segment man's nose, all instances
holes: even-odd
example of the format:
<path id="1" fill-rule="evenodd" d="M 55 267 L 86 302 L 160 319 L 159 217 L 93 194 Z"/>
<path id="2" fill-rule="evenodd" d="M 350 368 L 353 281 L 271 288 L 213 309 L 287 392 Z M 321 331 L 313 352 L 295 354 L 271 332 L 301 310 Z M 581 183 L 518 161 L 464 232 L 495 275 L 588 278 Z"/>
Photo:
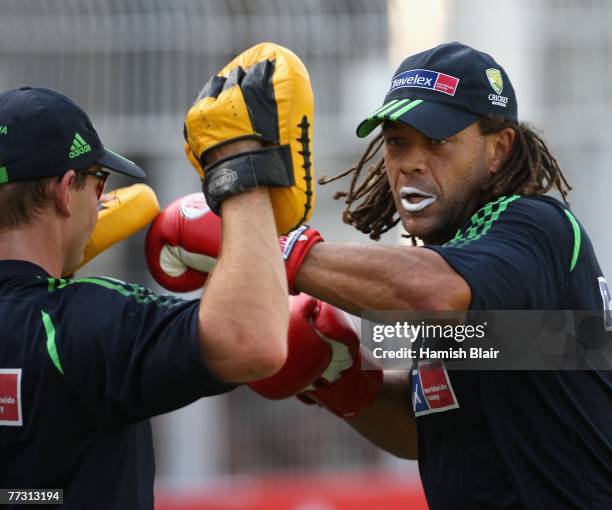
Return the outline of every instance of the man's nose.
<path id="1" fill-rule="evenodd" d="M 406 175 L 412 173 L 423 174 L 426 170 L 427 167 L 426 162 L 425 150 L 421 147 L 415 144 L 406 146 L 399 161 L 399 169 L 401 173 Z"/>

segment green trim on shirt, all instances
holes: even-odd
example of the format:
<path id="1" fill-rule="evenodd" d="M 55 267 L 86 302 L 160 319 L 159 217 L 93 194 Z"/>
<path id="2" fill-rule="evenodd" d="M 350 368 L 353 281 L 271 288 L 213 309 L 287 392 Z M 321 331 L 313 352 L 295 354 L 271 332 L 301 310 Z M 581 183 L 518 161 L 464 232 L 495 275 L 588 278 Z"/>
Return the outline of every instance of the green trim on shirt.
<path id="1" fill-rule="evenodd" d="M 570 273 L 575 268 L 579 255 L 581 243 L 581 234 L 580 227 L 577 221 L 573 215 L 569 210 L 565 209 L 564 211 L 570 222 L 572 226 L 574 235 L 574 241 L 573 252 L 570 267 Z"/>
<path id="2" fill-rule="evenodd" d="M 57 350 L 57 346 L 55 340 L 55 328 L 51 318 L 44 310 L 41 311 L 42 319 L 44 325 L 47 338 L 47 350 L 50 357 L 53 363 L 59 372 L 64 376 L 64 372 L 60 362 Z"/>
<path id="3" fill-rule="evenodd" d="M 145 304 L 150 302 L 170 308 L 186 302 L 183 299 L 173 296 L 168 295 L 164 296 L 159 296 L 149 289 L 139 285 L 126 283 L 121 281 L 108 278 L 88 277 L 89 278 L 71 279 L 66 279 L 48 278 L 48 288 L 49 292 L 63 289 L 71 285 L 80 284 L 92 284 L 100 286 L 116 292 L 126 297 L 130 297 L 140 304 Z"/>
<path id="4" fill-rule="evenodd" d="M 460 248 L 486 235 L 494 223 L 507 208 L 510 203 L 520 198 L 520 195 L 513 195 L 509 197 L 503 196 L 486 204 L 470 217 L 470 226 L 463 232 L 459 228 L 453 239 L 443 244 L 443 246 Z"/>

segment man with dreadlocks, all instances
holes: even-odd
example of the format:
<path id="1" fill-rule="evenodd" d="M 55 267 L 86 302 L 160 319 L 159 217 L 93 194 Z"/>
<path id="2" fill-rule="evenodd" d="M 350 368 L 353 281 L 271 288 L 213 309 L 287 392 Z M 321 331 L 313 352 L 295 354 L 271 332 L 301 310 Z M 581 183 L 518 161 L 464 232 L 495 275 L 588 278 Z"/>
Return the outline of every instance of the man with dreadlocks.
<path id="1" fill-rule="evenodd" d="M 609 307 L 610 294 L 586 232 L 566 206 L 569 185 L 541 137 L 518 119 L 515 93 L 505 70 L 488 55 L 458 43 L 441 45 L 405 59 L 394 75 L 383 105 L 359 125 L 357 135 L 363 138 L 381 124 L 381 130 L 355 168 L 339 176 L 353 175 L 348 192 L 338 194 L 346 199 L 345 221 L 376 240 L 400 221 L 413 240 L 420 238 L 426 247 L 383 246 L 316 243 L 304 257 L 293 287 L 357 315 L 365 309 L 478 310 L 596 310 Z M 447 372 L 442 365 L 434 376 L 417 366 L 410 375 L 386 370 L 380 393 L 349 423 L 369 440 L 388 451 L 407 458 L 418 458 L 421 477 L 430 509 L 519 508 L 612 509 L 612 376 L 608 371 Z M 555 186 L 565 204 L 544 195 Z M 409 391 L 412 395 L 412 414 L 406 410 Z M 384 157 L 374 159 L 381 148 Z M 367 167 L 366 179 L 358 179 Z"/>
<path id="2" fill-rule="evenodd" d="M 292 298 L 288 361 L 278 374 L 251 386 L 262 395 L 275 398 L 299 392 L 301 400 L 318 403 L 343 418 L 371 442 L 400 457 L 417 458 L 430 509 L 612 509 L 612 379 L 609 371 L 447 371 L 443 364 L 418 366 L 409 372 L 362 370 L 358 336 L 335 306 L 356 315 L 365 310 L 601 310 L 610 308 L 610 294 L 587 234 L 566 206 L 568 184 L 541 137 L 518 119 L 516 95 L 505 71 L 491 56 L 461 44 L 451 42 L 406 58 L 394 75 L 383 105 L 359 125 L 356 133 L 363 138 L 379 126 L 383 127 L 355 168 L 335 178 L 353 175 L 346 197 L 345 220 L 375 240 L 401 222 L 416 246 L 390 246 L 328 243 L 313 229 L 304 226 L 282 239 L 290 290 L 311 295 Z M 566 204 L 544 195 L 554 187 Z M 202 254 L 215 255 L 214 249 L 202 246 Z M 187 257 L 184 265 L 195 267 L 193 257 Z M 318 344 L 332 345 L 331 355 Z"/>

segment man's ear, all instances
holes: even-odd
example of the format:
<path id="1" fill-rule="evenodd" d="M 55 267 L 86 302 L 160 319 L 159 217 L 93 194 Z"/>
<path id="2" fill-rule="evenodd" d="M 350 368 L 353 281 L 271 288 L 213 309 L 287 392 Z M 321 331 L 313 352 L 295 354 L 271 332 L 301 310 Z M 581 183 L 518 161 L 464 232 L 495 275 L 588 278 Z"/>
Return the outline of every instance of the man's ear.
<path id="1" fill-rule="evenodd" d="M 490 156 L 489 161 L 488 170 L 491 174 L 495 174 L 507 160 L 510 155 L 517 134 L 513 128 L 507 127 L 500 131 L 489 135 L 489 152 Z"/>
<path id="2" fill-rule="evenodd" d="M 76 173 L 74 170 L 70 170 L 64 174 L 59 181 L 53 181 L 53 185 L 55 186 L 54 195 L 54 202 L 57 209 L 63 216 L 70 216 L 72 212 L 72 196 L 70 192 L 76 178 Z"/>

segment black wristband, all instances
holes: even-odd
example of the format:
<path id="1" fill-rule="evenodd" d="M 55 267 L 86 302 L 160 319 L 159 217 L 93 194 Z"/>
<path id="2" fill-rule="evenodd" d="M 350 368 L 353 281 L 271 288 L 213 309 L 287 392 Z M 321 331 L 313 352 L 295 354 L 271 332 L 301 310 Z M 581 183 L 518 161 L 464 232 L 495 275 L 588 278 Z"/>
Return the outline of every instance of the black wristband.
<path id="1" fill-rule="evenodd" d="M 219 215 L 221 202 L 227 197 L 245 192 L 260 186 L 271 187 L 287 187 L 295 185 L 291 161 L 291 154 L 289 146 L 275 146 L 237 155 L 220 160 L 205 168 L 205 178 L 203 182 L 203 191 L 207 204 L 214 213 Z"/>

